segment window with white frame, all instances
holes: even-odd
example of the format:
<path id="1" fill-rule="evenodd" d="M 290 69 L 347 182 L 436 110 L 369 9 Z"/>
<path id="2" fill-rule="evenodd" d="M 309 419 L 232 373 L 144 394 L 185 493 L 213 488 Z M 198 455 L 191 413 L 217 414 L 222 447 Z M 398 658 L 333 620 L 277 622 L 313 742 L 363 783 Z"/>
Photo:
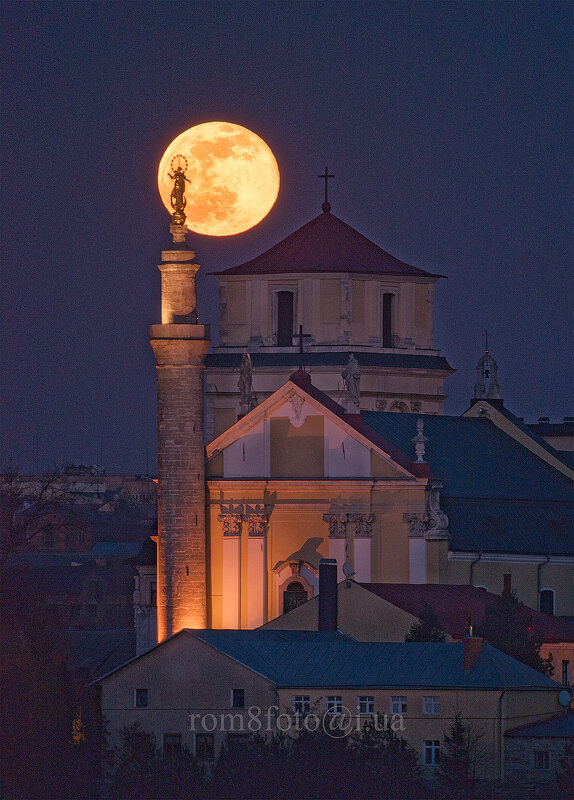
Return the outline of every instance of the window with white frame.
<path id="1" fill-rule="evenodd" d="M 440 714 L 440 698 L 437 696 L 423 696 L 423 700 L 422 707 L 423 714 L 436 715 Z"/>
<path id="2" fill-rule="evenodd" d="M 294 714 L 306 714 L 310 713 L 310 695 L 294 695 L 293 698 L 293 702 L 292 706 Z"/>
<path id="3" fill-rule="evenodd" d="M 358 696 L 357 701 L 357 710 L 359 714 L 374 714 L 374 696 Z"/>
<path id="4" fill-rule="evenodd" d="M 440 764 L 440 740 L 425 740 L 423 750 L 423 761 L 424 765 L 436 765 Z"/>
<path id="5" fill-rule="evenodd" d="M 342 714 L 342 696 L 326 696 L 326 702 L 325 709 L 327 714 Z"/>
<path id="6" fill-rule="evenodd" d="M 407 714 L 407 696 L 391 696 L 390 701 L 390 713 L 395 714 Z"/>
<path id="7" fill-rule="evenodd" d="M 535 769 L 540 770 L 549 770 L 549 751 L 534 751 L 534 765 Z"/>

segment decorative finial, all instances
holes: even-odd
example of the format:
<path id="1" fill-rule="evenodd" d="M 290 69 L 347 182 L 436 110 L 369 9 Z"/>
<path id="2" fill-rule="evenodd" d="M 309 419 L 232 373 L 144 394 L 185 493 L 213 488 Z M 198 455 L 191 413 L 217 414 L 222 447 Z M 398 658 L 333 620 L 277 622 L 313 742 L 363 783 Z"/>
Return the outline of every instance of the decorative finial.
<path id="1" fill-rule="evenodd" d="M 420 418 L 419 418 L 416 425 L 417 429 L 417 434 L 412 440 L 415 445 L 416 463 L 425 463 L 424 459 L 425 451 L 425 446 L 428 441 L 428 437 L 425 436 L 423 432 L 424 426 L 424 421 Z"/>
<path id="2" fill-rule="evenodd" d="M 323 213 L 329 213 L 331 209 L 331 205 L 328 200 L 328 179 L 336 177 L 332 174 L 329 174 L 327 166 L 326 165 L 324 174 L 320 174 L 318 177 L 325 180 L 325 200 L 322 206 Z"/>
<path id="3" fill-rule="evenodd" d="M 185 173 L 185 169 L 187 169 L 187 161 L 183 155 L 179 154 L 173 157 L 171 161 L 171 166 L 173 173 L 168 173 L 170 179 L 174 180 L 174 185 L 170 197 L 171 206 L 173 207 L 172 221 L 170 228 L 173 238 L 174 243 L 185 242 L 186 226 L 185 228 L 186 215 L 184 211 L 186 205 L 185 190 L 185 181 L 190 182 Z"/>

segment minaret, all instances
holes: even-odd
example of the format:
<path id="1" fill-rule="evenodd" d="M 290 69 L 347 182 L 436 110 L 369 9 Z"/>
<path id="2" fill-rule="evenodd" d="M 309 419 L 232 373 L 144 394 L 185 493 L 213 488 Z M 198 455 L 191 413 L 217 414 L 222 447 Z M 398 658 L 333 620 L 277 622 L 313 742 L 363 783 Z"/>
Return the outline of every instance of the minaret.
<path id="1" fill-rule="evenodd" d="M 158 478 L 157 612 L 158 642 L 186 627 L 202 628 L 207 626 L 206 601 L 206 562 L 203 391 L 204 360 L 209 347 L 209 326 L 197 324 L 195 276 L 200 265 L 193 263 L 195 253 L 187 248 L 184 206 L 185 173 L 179 166 L 170 177 L 175 181 L 172 196 L 173 215 L 170 230 L 173 237 L 173 249 L 163 251 L 160 265 L 162 302 L 161 323 L 150 326 L 150 341 L 157 362 Z"/>

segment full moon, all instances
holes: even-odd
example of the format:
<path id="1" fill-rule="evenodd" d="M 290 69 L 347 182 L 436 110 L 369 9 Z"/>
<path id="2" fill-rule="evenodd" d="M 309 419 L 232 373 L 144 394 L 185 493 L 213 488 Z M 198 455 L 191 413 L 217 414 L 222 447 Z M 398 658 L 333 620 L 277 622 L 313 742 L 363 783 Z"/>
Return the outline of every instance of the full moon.
<path id="1" fill-rule="evenodd" d="M 237 124 L 217 121 L 196 125 L 177 136 L 167 148 L 160 162 L 158 174 L 158 186 L 162 201 L 171 214 L 173 210 L 170 200 L 175 181 L 170 176 L 179 165 L 185 171 L 186 226 L 194 232 L 212 236 L 225 236 L 237 234 L 252 228 L 268 214 L 275 202 L 279 189 L 279 170 L 275 157 L 266 143 L 253 132 Z"/>

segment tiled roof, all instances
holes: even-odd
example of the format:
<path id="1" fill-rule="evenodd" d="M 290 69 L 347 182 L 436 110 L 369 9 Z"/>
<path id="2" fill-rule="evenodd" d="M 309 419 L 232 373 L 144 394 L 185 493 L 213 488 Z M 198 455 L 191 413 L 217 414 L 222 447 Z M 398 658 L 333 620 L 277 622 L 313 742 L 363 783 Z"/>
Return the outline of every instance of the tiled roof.
<path id="1" fill-rule="evenodd" d="M 340 634 L 311 631 L 285 631 L 267 629 L 263 630 L 192 630 L 185 631 L 267 678 L 280 687 L 391 687 L 412 688 L 423 687 L 482 688 L 531 687 L 556 690 L 560 685 L 487 644 L 483 644 L 481 654 L 471 669 L 464 671 L 463 643 L 410 643 L 358 642 Z"/>
<path id="2" fill-rule="evenodd" d="M 305 352 L 304 361 L 306 368 L 321 367 L 340 367 L 342 371 L 348 362 L 349 355 L 352 351 L 361 367 L 374 367 L 386 369 L 411 369 L 440 370 L 451 373 L 452 369 L 445 358 L 440 356 L 404 353 L 381 353 L 359 352 L 350 349 L 346 351 L 337 351 Z M 253 368 L 279 367 L 294 368 L 299 364 L 299 352 L 279 352 L 271 353 L 253 352 L 251 356 Z M 208 368 L 220 368 L 229 367 L 239 369 L 243 352 L 231 353 L 215 353 L 207 354 L 205 363 Z"/>
<path id="3" fill-rule="evenodd" d="M 574 738 L 574 713 L 570 712 L 568 713 L 562 713 L 538 722 L 534 722 L 505 731 L 505 736 L 514 737 L 537 737 L 560 738 Z"/>
<path id="4" fill-rule="evenodd" d="M 418 584 L 362 583 L 362 587 L 414 616 L 419 616 L 424 603 L 430 605 L 437 616 L 440 628 L 454 638 L 462 638 L 467 634 L 469 618 L 474 627 L 483 622 L 487 605 L 497 600 L 497 595 L 469 585 Z M 524 612 L 532 626 L 533 635 L 537 640 L 545 642 L 574 642 L 574 623 L 550 616 L 525 607 Z"/>
<path id="5" fill-rule="evenodd" d="M 413 276 L 427 278 L 438 278 L 443 276 L 429 273 L 400 261 L 372 242 L 346 223 L 330 213 L 323 213 L 304 225 L 264 253 L 245 263 L 214 274 L 222 276 L 297 273 L 325 273 L 342 272 Z"/>

